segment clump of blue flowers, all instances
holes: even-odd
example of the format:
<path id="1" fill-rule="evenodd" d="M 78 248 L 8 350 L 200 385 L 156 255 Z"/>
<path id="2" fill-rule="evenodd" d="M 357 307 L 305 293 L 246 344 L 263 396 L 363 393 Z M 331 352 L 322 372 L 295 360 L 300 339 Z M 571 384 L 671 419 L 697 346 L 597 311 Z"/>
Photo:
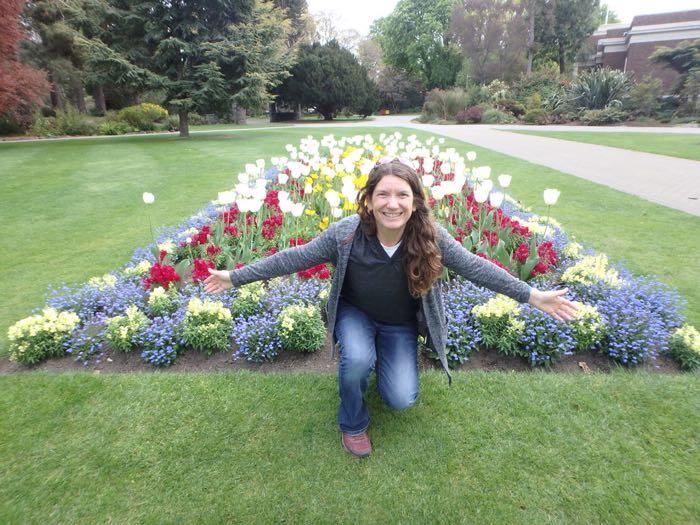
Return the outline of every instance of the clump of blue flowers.
<path id="1" fill-rule="evenodd" d="M 523 326 L 520 336 L 520 355 L 527 358 L 532 366 L 543 366 L 548 367 L 564 355 L 572 355 L 576 347 L 576 342 L 573 336 L 572 327 L 567 323 L 559 322 L 548 315 L 528 305 L 522 305 L 519 315 L 519 320 Z"/>
<path id="2" fill-rule="evenodd" d="M 455 366 L 469 360 L 470 356 L 477 350 L 483 339 L 472 313 L 472 308 L 479 304 L 483 304 L 494 294 L 462 278 L 458 278 L 450 282 L 445 288 L 445 311 L 447 322 L 446 355 L 449 366 Z M 431 357 L 437 358 L 437 354 L 432 352 Z"/>
<path id="3" fill-rule="evenodd" d="M 180 309 L 170 316 L 158 316 L 152 319 L 151 323 L 138 333 L 134 340 L 136 344 L 142 347 L 141 358 L 146 362 L 156 366 L 168 366 L 172 364 L 180 353 L 184 350 L 184 343 L 181 324 L 185 316 L 185 309 Z"/>
<path id="4" fill-rule="evenodd" d="M 278 330 L 277 316 L 268 312 L 263 312 L 247 317 L 239 317 L 234 319 L 233 338 L 238 348 L 232 357 L 236 358 L 244 358 L 249 361 L 256 362 L 270 361 L 274 360 L 282 349 L 282 342 Z"/>
<path id="5" fill-rule="evenodd" d="M 84 366 L 88 366 L 93 359 L 96 364 L 99 364 L 104 356 L 104 345 L 106 326 L 106 316 L 103 314 L 98 314 L 74 330 L 64 344 L 67 354 L 74 356 L 76 361 L 82 362 Z"/>

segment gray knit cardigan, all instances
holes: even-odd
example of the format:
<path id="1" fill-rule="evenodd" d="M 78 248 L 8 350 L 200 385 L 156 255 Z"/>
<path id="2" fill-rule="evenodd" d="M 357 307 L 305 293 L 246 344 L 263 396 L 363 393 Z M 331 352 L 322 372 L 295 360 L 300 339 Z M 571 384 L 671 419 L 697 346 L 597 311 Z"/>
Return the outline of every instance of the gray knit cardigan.
<path id="1" fill-rule="evenodd" d="M 294 273 L 322 263 L 331 262 L 335 267 L 327 308 L 328 328 L 333 335 L 338 303 L 350 254 L 353 238 L 359 224 L 359 215 L 354 215 L 333 223 L 315 239 L 304 245 L 284 250 L 249 265 L 229 272 L 233 286 L 239 286 L 256 281 Z M 521 303 L 529 302 L 531 287 L 494 264 L 471 253 L 458 243 L 443 227 L 437 224 L 437 241 L 443 265 L 476 284 L 510 297 Z M 447 329 L 443 303 L 441 281 L 437 280 L 421 299 L 421 306 L 418 317 L 420 333 L 427 336 L 429 346 L 436 351 L 450 383 L 451 378 L 445 353 Z"/>

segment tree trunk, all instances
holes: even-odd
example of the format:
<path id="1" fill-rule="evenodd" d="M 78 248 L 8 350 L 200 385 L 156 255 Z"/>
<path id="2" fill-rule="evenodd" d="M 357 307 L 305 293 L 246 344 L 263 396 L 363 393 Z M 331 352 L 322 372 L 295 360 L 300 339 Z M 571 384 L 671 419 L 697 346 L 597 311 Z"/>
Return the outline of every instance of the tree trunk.
<path id="1" fill-rule="evenodd" d="M 529 17 L 528 35 L 527 48 L 527 66 L 526 73 L 528 76 L 532 74 L 532 69 L 534 53 L 535 12 L 535 3 L 531 2 Z"/>
<path id="2" fill-rule="evenodd" d="M 101 115 L 104 115 L 106 112 L 106 104 L 104 92 L 103 87 L 100 83 L 94 88 L 93 95 L 95 106 L 96 112 Z"/>
<path id="3" fill-rule="evenodd" d="M 55 76 L 52 70 L 48 70 L 48 79 L 50 83 L 50 98 L 53 111 L 59 110 L 63 111 L 64 105 L 61 88 L 59 84 L 55 80 Z"/>
<path id="4" fill-rule="evenodd" d="M 73 83 L 73 91 L 75 99 L 76 106 L 80 114 L 86 114 L 87 112 L 85 100 L 85 92 L 83 84 L 80 80 L 75 80 Z"/>
<path id="5" fill-rule="evenodd" d="M 188 110 L 181 109 L 178 113 L 179 117 L 179 136 L 182 138 L 190 138 L 189 130 L 188 115 Z"/>
<path id="6" fill-rule="evenodd" d="M 246 124 L 247 117 L 245 108 L 242 107 L 236 103 L 232 103 L 231 109 L 232 119 L 235 124 Z"/>
<path id="7" fill-rule="evenodd" d="M 562 41 L 559 41 L 558 46 L 558 60 L 559 64 L 560 74 L 563 74 L 565 71 L 565 56 L 564 45 Z"/>

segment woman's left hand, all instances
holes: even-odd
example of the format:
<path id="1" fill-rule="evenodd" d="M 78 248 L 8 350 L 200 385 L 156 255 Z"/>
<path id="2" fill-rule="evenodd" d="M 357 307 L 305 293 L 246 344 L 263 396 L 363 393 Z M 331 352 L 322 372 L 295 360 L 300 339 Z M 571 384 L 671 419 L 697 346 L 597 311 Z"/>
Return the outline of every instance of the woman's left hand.
<path id="1" fill-rule="evenodd" d="M 577 307 L 569 300 L 563 297 L 568 291 L 568 289 L 545 291 L 541 291 L 533 288 L 530 295 L 529 304 L 548 314 L 558 321 L 571 321 L 576 317 Z"/>

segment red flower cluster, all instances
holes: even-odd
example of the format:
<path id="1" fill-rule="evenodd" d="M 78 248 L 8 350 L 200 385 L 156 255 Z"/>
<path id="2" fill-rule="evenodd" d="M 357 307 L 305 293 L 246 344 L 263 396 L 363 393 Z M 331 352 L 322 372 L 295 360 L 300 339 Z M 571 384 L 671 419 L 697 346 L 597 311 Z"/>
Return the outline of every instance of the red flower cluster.
<path id="1" fill-rule="evenodd" d="M 491 262 L 499 267 L 507 270 L 507 268 L 497 260 L 489 257 L 485 253 L 481 252 L 477 252 L 476 255 Z"/>
<path id="2" fill-rule="evenodd" d="M 314 277 L 318 277 L 320 279 L 329 279 L 331 276 L 331 274 L 326 265 L 327 264 L 320 264 L 314 267 L 298 272 L 297 275 L 301 278 L 306 279 L 310 279 Z"/>
<path id="3" fill-rule="evenodd" d="M 222 251 L 222 249 L 215 245 L 211 244 L 207 246 L 207 252 L 210 256 L 214 256 Z"/>
<path id="4" fill-rule="evenodd" d="M 530 249 L 529 245 L 526 243 L 522 243 L 515 251 L 513 255 L 516 261 L 521 263 L 525 263 L 529 257 Z"/>
<path id="5" fill-rule="evenodd" d="M 228 212 L 224 212 L 220 214 L 220 218 L 225 224 L 229 224 L 234 222 L 239 212 L 237 205 L 233 205 Z"/>
<path id="6" fill-rule="evenodd" d="M 200 232 L 192 237 L 191 245 L 196 246 L 202 244 L 206 244 L 208 241 L 208 237 L 211 233 L 209 225 L 204 225 L 200 231 Z"/>
<path id="7" fill-rule="evenodd" d="M 278 190 L 271 190 L 267 192 L 264 202 L 267 206 L 274 209 L 280 214 L 281 210 L 279 206 Z"/>
<path id="8" fill-rule="evenodd" d="M 292 246 L 300 246 L 306 244 L 307 240 L 306 242 L 302 237 L 297 237 L 299 238 L 293 238 L 289 240 L 289 245 Z"/>
<path id="9" fill-rule="evenodd" d="M 150 270 L 150 276 L 144 279 L 143 282 L 145 289 L 151 289 L 153 284 L 159 284 L 167 290 L 172 282 L 180 281 L 181 277 L 175 271 L 174 267 L 167 265 L 163 265 L 159 263 L 155 263 Z"/>
<path id="10" fill-rule="evenodd" d="M 488 230 L 483 232 L 482 237 L 484 239 L 488 241 L 491 247 L 493 247 L 497 246 L 499 240 L 498 233 L 493 231 L 488 231 Z"/>
<path id="11" fill-rule="evenodd" d="M 234 237 L 238 235 L 239 231 L 237 227 L 233 226 L 227 226 L 224 228 L 224 232 Z"/>
<path id="12" fill-rule="evenodd" d="M 213 262 L 195 258 L 194 261 L 194 268 L 192 274 L 192 278 L 194 282 L 202 281 L 210 275 L 208 271 L 209 267 L 213 269 L 215 267 Z"/>
<path id="13" fill-rule="evenodd" d="M 267 239 L 271 240 L 275 237 L 276 229 L 283 224 L 283 214 L 277 214 L 269 217 L 263 221 L 263 227 L 261 232 L 262 236 Z"/>

